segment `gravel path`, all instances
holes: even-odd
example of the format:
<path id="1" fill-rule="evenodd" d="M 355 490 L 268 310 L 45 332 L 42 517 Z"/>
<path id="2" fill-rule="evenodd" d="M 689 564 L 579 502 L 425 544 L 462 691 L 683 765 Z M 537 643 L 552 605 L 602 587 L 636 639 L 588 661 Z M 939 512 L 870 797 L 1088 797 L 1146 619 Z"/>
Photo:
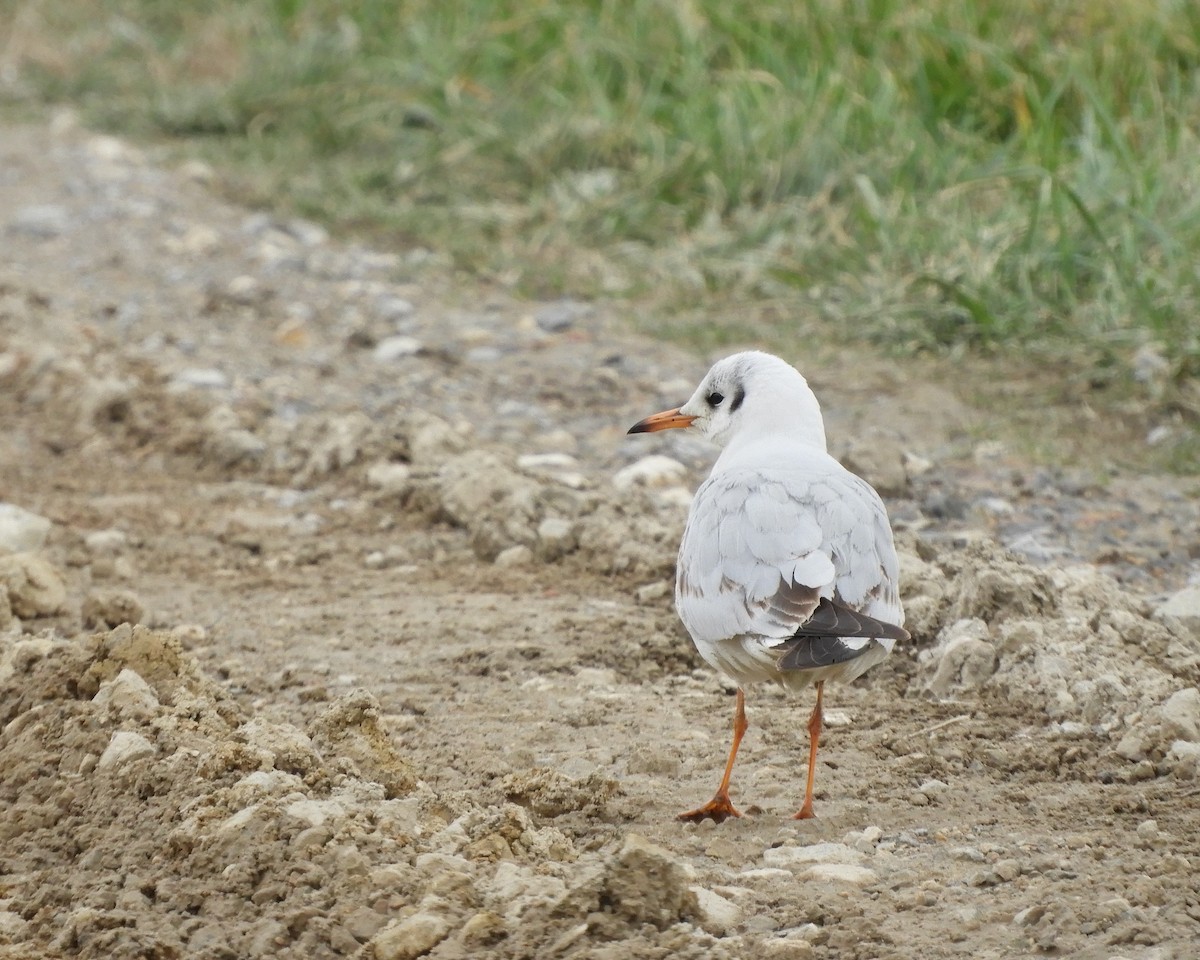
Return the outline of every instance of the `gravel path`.
<path id="1" fill-rule="evenodd" d="M 1004 425 L 1031 414 L 970 408 L 948 365 L 856 357 L 826 343 L 798 361 L 824 403 L 833 450 L 882 490 L 898 528 L 912 643 L 858 684 L 833 691 L 818 821 L 789 821 L 803 782 L 805 700 L 756 689 L 734 796 L 753 815 L 717 828 L 676 825 L 671 814 L 707 797 L 724 754 L 728 692 L 694 655 L 670 607 L 670 571 L 689 494 L 714 454 L 685 435 L 632 443 L 623 432 L 637 418 L 685 398 L 710 359 L 632 335 L 611 308 L 568 301 L 532 304 L 441 272 L 428 252 L 387 253 L 332 241 L 319 227 L 237 209 L 213 198 L 203 165 L 166 170 L 126 143 L 80 131 L 64 113 L 47 124 L 0 130 L 0 810 L 0 957 L 937 957 L 1191 958 L 1199 934 L 1200 588 L 1200 510 L 1194 482 L 1112 465 L 1136 459 L 1136 437 L 1119 458 L 1078 456 L 1118 434 L 1047 410 L 1049 438 L 1083 466 L 1052 470 L 1027 463 Z"/>

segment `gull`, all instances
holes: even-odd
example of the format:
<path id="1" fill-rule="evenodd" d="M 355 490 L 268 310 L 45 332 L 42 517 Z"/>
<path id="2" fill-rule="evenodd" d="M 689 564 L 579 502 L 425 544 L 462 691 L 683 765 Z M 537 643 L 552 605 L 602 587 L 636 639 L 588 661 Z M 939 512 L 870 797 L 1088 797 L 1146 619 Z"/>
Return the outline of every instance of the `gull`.
<path id="1" fill-rule="evenodd" d="M 816 702 L 808 723 L 810 746 L 805 798 L 794 819 L 813 818 L 813 793 L 825 681 L 855 679 L 888 656 L 896 641 L 908 640 L 898 589 L 898 563 L 887 513 L 878 492 L 828 454 L 820 404 L 802 375 L 783 359 L 752 350 L 716 362 L 685 405 L 644 418 L 628 430 L 632 434 L 682 428 L 693 430 L 724 448 L 693 499 L 678 555 L 675 596 L 677 610 L 702 658 L 737 685 L 732 742 L 724 774 L 711 801 L 677 817 L 692 822 L 740 817 L 729 796 L 729 784 L 738 749 L 747 728 L 744 687 L 753 682 L 772 681 L 792 690 L 816 685 Z"/>

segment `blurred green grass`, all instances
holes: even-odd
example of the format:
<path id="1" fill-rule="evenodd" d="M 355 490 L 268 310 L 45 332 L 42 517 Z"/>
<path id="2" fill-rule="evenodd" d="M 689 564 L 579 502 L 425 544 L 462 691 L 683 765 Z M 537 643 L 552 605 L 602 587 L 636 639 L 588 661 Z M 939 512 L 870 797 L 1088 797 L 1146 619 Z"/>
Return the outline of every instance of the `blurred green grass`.
<path id="1" fill-rule="evenodd" d="M 397 246 L 430 248 L 469 270 L 533 295 L 620 296 L 681 319 L 665 328 L 704 343 L 745 338 L 752 318 L 760 340 L 785 343 L 801 322 L 833 324 L 841 333 L 908 349 L 976 347 L 1042 352 L 1083 348 L 1095 365 L 1122 367 L 1147 343 L 1167 358 L 1177 379 L 1200 372 L 1200 176 L 1200 5 L 1186 0 L 1096 0 L 1087 4 L 1025 0 L 761 0 L 753 3 L 710 0 L 241 0 L 0 0 L 0 64 L 12 76 L 7 95 L 80 104 L 90 121 L 121 132 L 184 144 L 229 170 L 238 197 L 371 234 Z"/>

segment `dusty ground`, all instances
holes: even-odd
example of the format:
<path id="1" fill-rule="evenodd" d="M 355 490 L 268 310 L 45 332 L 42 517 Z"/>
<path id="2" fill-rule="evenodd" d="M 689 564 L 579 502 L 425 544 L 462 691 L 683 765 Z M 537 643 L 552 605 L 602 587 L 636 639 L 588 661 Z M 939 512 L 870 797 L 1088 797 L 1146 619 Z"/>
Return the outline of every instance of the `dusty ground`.
<path id="1" fill-rule="evenodd" d="M 854 686 L 832 689 L 815 822 L 790 821 L 803 785 L 808 702 L 751 689 L 749 734 L 735 778 L 735 798 L 750 815 L 719 827 L 678 825 L 671 815 L 708 798 L 725 753 L 732 697 L 694 655 L 672 612 L 668 581 L 687 496 L 713 454 L 685 438 L 624 438 L 627 424 L 688 394 L 706 359 L 633 338 L 602 312 L 576 303 L 532 305 L 422 269 L 423 253 L 389 254 L 335 244 L 309 224 L 278 223 L 213 199 L 203 167 L 164 171 L 128 145 L 80 131 L 64 116 L 47 125 L 0 128 L 0 500 L 48 519 L 0 565 L 0 957 L 171 957 L 980 957 L 1193 958 L 1200 943 L 1200 619 L 1172 618 L 1159 608 L 1198 573 L 1196 481 L 1142 475 L 1135 466 L 1145 418 L 1104 426 L 1082 402 L 1031 412 L 1017 384 L 996 414 L 963 405 L 978 390 L 950 365 L 901 366 L 798 343 L 797 356 L 826 405 L 833 446 L 884 491 L 900 534 L 912 644 Z M 1029 465 L 1008 437 L 1039 422 L 1072 468 Z M 678 462 L 643 464 L 643 482 L 620 470 L 655 453 Z M 1096 452 L 1122 448 L 1121 466 Z"/>

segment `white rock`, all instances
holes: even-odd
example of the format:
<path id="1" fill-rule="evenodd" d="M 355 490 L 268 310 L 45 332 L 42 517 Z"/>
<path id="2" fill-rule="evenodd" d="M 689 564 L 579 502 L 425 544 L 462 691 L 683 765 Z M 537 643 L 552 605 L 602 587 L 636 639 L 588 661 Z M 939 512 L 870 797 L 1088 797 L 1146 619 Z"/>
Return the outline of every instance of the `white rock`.
<path id="1" fill-rule="evenodd" d="M 9 222 L 8 227 L 10 231 L 41 239 L 53 238 L 65 232 L 71 225 L 71 213 L 66 207 L 52 204 L 31 205 L 20 208 Z"/>
<path id="2" fill-rule="evenodd" d="M 84 540 L 87 550 L 94 556 L 113 556 L 122 552 L 128 546 L 128 537 L 123 531 L 116 529 L 105 529 L 92 532 L 86 535 Z"/>
<path id="3" fill-rule="evenodd" d="M 284 810 L 285 815 L 301 821 L 311 826 L 321 826 L 330 821 L 334 821 L 345 818 L 347 810 L 344 804 L 336 800 L 329 799 L 323 800 L 305 799 L 292 802 Z"/>
<path id="4" fill-rule="evenodd" d="M 0 503 L 0 553 L 12 553 L 35 552 L 42 548 L 52 525 L 50 520 L 11 503 Z"/>
<path id="5" fill-rule="evenodd" d="M 847 863 L 819 863 L 809 868 L 802 876 L 805 878 L 822 882 L 832 882 L 863 886 L 867 885 L 875 881 L 877 877 L 875 871 L 863 866 Z"/>
<path id="6" fill-rule="evenodd" d="M 25 939 L 28 927 L 28 923 L 17 913 L 3 909 L 0 913 L 0 943 L 13 944 Z"/>
<path id="7" fill-rule="evenodd" d="M 369 484 L 385 493 L 395 493 L 403 491 L 406 487 L 411 476 L 411 469 L 407 464 L 396 462 L 379 462 L 369 467 L 366 474 L 366 479 Z"/>
<path id="8" fill-rule="evenodd" d="M 1195 635 L 1200 637 L 1200 585 L 1192 585 L 1184 588 L 1171 596 L 1154 612 L 1157 617 L 1168 617 L 1177 619 Z"/>
<path id="9" fill-rule="evenodd" d="M 769 866 L 789 868 L 817 863 L 825 864 L 830 863 L 851 864 L 860 862 L 866 858 L 863 853 L 843 843 L 830 843 L 826 842 L 803 846 L 783 846 L 770 848 L 764 851 L 763 860 Z"/>
<path id="10" fill-rule="evenodd" d="M 168 389 L 172 392 L 180 392 L 193 389 L 202 389 L 217 390 L 224 389 L 229 386 L 229 379 L 223 371 L 213 368 L 187 368 L 174 374 L 168 384 Z"/>
<path id="11" fill-rule="evenodd" d="M 373 351 L 372 355 L 375 361 L 382 363 L 391 362 L 418 354 L 422 348 L 422 342 L 412 337 L 398 335 L 385 338 L 378 342 Z"/>
<path id="12" fill-rule="evenodd" d="M 160 703 L 153 689 L 138 673 L 131 669 L 124 667 L 116 677 L 103 683 L 93 698 L 93 703 L 99 706 L 108 707 L 119 714 L 136 717 L 151 715 L 159 708 Z"/>
<path id="13" fill-rule="evenodd" d="M 1189 742 L 1178 740 L 1172 744 L 1165 758 L 1165 762 L 1171 773 L 1178 779 L 1185 780 L 1197 778 L 1200 774 L 1200 743 Z"/>
<path id="14" fill-rule="evenodd" d="M 626 490 L 638 487 L 655 488 L 682 485 L 687 475 L 687 468 L 678 461 L 664 455 L 649 455 L 619 470 L 613 477 L 613 485 L 620 490 Z"/>
<path id="15" fill-rule="evenodd" d="M 114 733 L 97 764 L 97 770 L 113 769 L 136 760 L 153 756 L 156 752 L 154 746 L 143 735 L 130 731 L 119 731 Z"/>
<path id="16" fill-rule="evenodd" d="M 572 521 L 556 517 L 548 517 L 540 522 L 537 529 L 537 553 L 545 559 L 553 560 L 573 550 L 577 542 L 577 534 L 575 525 Z"/>
<path id="17" fill-rule="evenodd" d="M 528 566 L 532 563 L 534 558 L 533 551 L 525 545 L 516 545 L 503 550 L 495 557 L 494 564 L 498 567 L 507 568 Z"/>
<path id="18" fill-rule="evenodd" d="M 394 921 L 376 935 L 369 944 L 375 960 L 412 960 L 429 952 L 450 934 L 450 922 L 441 915 L 422 911 L 401 920 Z"/>
<path id="19" fill-rule="evenodd" d="M 936 648 L 931 651 L 923 652 L 921 656 L 926 672 L 933 672 L 926 684 L 926 690 L 938 697 L 946 697 L 953 693 L 968 691 L 979 687 L 996 672 L 996 651 L 990 640 L 989 629 L 984 621 L 972 618 L 958 620 L 941 632 Z"/>
<path id="20" fill-rule="evenodd" d="M 715 892 L 699 886 L 690 886 L 690 891 L 695 899 L 696 919 L 705 931 L 715 936 L 722 936 L 737 926 L 741 919 L 741 909 L 735 904 Z"/>
<path id="21" fill-rule="evenodd" d="M 378 299 L 375 305 L 376 314 L 382 320 L 389 323 L 396 323 L 411 316 L 415 311 L 415 307 L 409 300 L 396 296 L 383 296 Z"/>
<path id="22" fill-rule="evenodd" d="M 1193 687 L 1178 691 L 1170 696 L 1160 709 L 1164 729 L 1169 739 L 1200 743 L 1200 689 Z"/>
<path id="23" fill-rule="evenodd" d="M 18 553 L 10 555 L 0 554 L 0 583 L 6 587 L 12 613 L 23 619 L 55 615 L 65 610 L 67 598 L 66 586 L 58 570 L 38 554 Z"/>

